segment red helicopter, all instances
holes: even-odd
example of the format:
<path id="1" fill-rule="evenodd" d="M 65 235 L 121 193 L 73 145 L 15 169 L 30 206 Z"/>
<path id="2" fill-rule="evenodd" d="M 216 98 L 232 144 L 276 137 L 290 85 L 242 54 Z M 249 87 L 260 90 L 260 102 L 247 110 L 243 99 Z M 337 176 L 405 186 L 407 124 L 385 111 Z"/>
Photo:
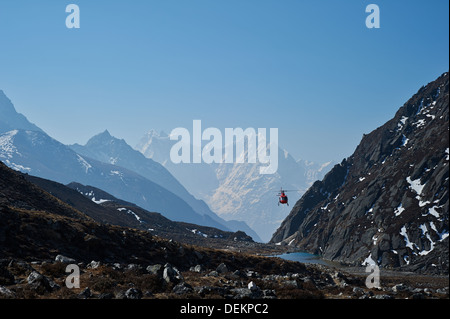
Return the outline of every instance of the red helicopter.
<path id="1" fill-rule="evenodd" d="M 278 197 L 279 195 L 278 207 L 281 204 L 287 204 L 285 205 L 289 206 L 288 202 L 288 198 L 286 194 L 284 193 L 289 192 L 296 191 L 298 190 L 283 190 L 282 187 L 277 195 Z"/>

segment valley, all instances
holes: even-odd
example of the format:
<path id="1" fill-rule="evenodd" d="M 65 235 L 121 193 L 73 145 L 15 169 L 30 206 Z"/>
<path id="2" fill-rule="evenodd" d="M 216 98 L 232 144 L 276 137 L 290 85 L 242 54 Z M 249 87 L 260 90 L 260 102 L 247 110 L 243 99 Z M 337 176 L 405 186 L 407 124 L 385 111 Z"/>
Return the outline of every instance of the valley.
<path id="1" fill-rule="evenodd" d="M 158 158 L 156 146 L 164 144 L 160 136 L 153 141 L 144 140 L 139 152 L 106 131 L 91 138 L 86 145 L 65 145 L 52 138 L 17 112 L 9 99 L 0 91 L 0 268 L 0 298 L 11 299 L 47 298 L 78 299 L 173 299 L 185 298 L 246 299 L 448 299 L 448 162 L 448 123 L 448 73 L 444 73 L 436 80 L 423 87 L 401 107 L 391 120 L 363 137 L 353 154 L 326 172 L 332 162 L 308 170 L 307 162 L 296 161 L 287 151 L 279 151 L 279 172 L 270 176 L 261 175 L 255 163 L 198 164 L 204 171 L 185 188 L 183 180 L 188 180 L 187 169 L 173 166 L 164 160 L 159 163 L 150 157 Z M 279 210 L 276 215 L 270 205 L 276 204 L 275 192 L 281 183 L 299 191 L 289 201 L 294 204 L 290 212 Z M 333 263 L 328 265 L 302 263 L 271 256 L 301 251 L 316 254 Z M 80 268 L 81 288 L 68 288 L 65 284 L 67 263 Z M 366 265 L 380 266 L 380 288 L 368 288 Z M 270 241 L 261 240 L 258 234 L 271 237 Z M 208 187 L 198 182 L 204 179 L 211 183 Z"/>

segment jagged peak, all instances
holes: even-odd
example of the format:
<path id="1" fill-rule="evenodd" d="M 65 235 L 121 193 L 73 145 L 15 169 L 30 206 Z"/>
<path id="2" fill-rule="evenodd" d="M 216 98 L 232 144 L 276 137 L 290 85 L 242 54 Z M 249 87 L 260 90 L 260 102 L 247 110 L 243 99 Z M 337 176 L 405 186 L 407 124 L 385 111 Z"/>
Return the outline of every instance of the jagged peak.
<path id="1" fill-rule="evenodd" d="M 17 112 L 14 105 L 10 99 L 8 98 L 3 90 L 0 90 L 0 132 L 4 131 L 3 132 L 16 129 L 22 129 L 26 130 L 39 131 L 44 132 L 34 124 L 28 121 L 28 119 L 22 114 Z"/>
<path id="2" fill-rule="evenodd" d="M 10 112 L 12 111 L 15 113 L 17 113 L 13 104 L 11 101 L 4 92 L 3 90 L 0 90 L 0 110 L 6 110 Z"/>
<path id="3" fill-rule="evenodd" d="M 104 129 L 106 130 L 90 138 L 86 144 L 86 146 L 87 146 L 94 143 L 99 143 L 112 142 L 110 141 L 115 140 L 117 139 L 113 137 L 107 129 Z"/>

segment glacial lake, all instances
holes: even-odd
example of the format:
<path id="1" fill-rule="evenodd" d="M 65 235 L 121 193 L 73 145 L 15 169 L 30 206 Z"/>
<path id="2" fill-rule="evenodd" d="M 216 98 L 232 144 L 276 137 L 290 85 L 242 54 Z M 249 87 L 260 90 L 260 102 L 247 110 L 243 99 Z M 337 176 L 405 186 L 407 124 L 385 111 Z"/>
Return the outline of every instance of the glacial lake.
<path id="1" fill-rule="evenodd" d="M 287 260 L 301 262 L 301 263 L 320 264 L 329 266 L 333 264 L 332 263 L 321 259 L 320 256 L 304 252 L 295 252 L 291 253 L 286 253 L 281 255 L 277 255 L 273 257 L 278 257 Z"/>

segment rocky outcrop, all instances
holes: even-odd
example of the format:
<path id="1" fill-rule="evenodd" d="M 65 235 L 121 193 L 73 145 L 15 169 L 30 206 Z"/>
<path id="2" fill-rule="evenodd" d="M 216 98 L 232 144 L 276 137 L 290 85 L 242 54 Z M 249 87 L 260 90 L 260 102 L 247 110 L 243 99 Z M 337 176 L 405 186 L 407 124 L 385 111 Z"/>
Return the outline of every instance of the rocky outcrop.
<path id="1" fill-rule="evenodd" d="M 405 269 L 430 273 L 448 273 L 449 191 L 449 76 L 446 72 L 435 81 L 422 88 L 406 103 L 399 109 L 394 118 L 364 137 L 353 154 L 332 169 L 322 181 L 317 181 L 295 205 L 289 215 L 272 237 L 271 242 L 291 245 L 322 256 L 327 259 L 355 265 L 375 263 L 384 268 Z"/>

